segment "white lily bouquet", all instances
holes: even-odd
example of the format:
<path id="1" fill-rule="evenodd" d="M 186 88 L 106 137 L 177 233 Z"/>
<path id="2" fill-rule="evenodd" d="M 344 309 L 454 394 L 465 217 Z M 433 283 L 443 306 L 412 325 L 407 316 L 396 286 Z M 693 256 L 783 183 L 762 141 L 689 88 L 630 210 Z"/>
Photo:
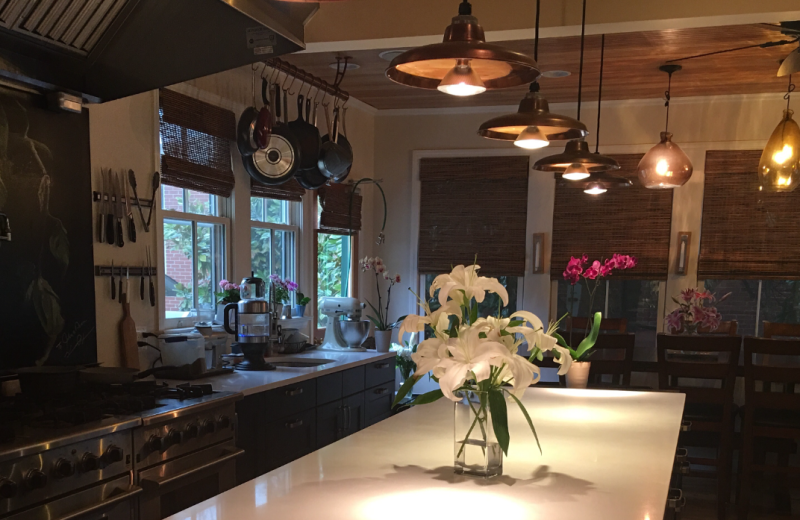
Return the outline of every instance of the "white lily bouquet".
<path id="1" fill-rule="evenodd" d="M 478 318 L 478 304 L 484 301 L 487 292 L 497 293 L 505 307 L 508 303 L 508 292 L 496 279 L 478 276 L 479 265 L 465 266 L 461 265 L 454 268 L 451 273 L 437 276 L 430 287 L 431 298 L 438 289 L 439 308 L 433 312 L 425 300 L 420 299 L 420 305 L 425 311 L 425 316 L 411 315 L 405 317 L 399 331 L 400 343 L 404 333 L 424 331 L 427 325 L 432 329 L 434 336 L 421 342 L 412 357 L 417 366 L 414 376 L 406 380 L 398 392 L 395 403 L 400 402 L 423 376 L 431 371 L 440 388 L 417 397 L 411 404 L 418 405 L 430 403 L 445 397 L 456 403 L 455 472 L 492 476 L 502 473 L 502 453 L 508 454 L 510 438 L 508 427 L 507 401 L 513 401 L 520 408 L 541 450 L 532 420 L 520 399 L 529 385 L 539 382 L 541 371 L 529 359 L 518 354 L 519 347 L 526 341 L 530 359 L 539 359 L 542 351 L 554 350 L 555 361 L 561 364 L 559 375 L 565 374 L 571 365 L 572 357 L 567 349 L 559 345 L 537 316 L 527 311 L 518 311 L 502 319 L 499 308 L 497 317 Z"/>

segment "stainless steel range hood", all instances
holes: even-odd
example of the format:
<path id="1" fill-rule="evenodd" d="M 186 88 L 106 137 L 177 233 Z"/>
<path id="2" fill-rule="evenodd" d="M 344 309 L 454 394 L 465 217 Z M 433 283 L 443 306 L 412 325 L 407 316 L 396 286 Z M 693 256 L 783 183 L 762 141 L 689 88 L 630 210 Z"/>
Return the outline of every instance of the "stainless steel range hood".
<path id="1" fill-rule="evenodd" d="M 266 0 L 0 0 L 0 77 L 7 82 L 21 83 L 43 91 L 62 91 L 83 96 L 86 101 L 99 102 L 116 99 L 304 49 L 304 24 L 318 8 L 318 4 L 283 3 Z"/>

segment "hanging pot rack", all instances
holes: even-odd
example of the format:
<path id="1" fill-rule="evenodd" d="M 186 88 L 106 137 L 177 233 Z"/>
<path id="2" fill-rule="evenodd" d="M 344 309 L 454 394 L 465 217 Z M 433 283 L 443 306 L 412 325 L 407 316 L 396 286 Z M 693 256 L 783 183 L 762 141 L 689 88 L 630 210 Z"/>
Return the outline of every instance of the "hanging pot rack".
<path id="1" fill-rule="evenodd" d="M 288 77 L 299 81 L 310 88 L 315 88 L 321 92 L 339 100 L 342 105 L 348 101 L 350 97 L 349 93 L 343 90 L 338 86 L 341 82 L 347 69 L 346 65 L 349 58 L 337 58 L 337 64 L 343 59 L 344 67 L 341 71 L 337 70 L 336 81 L 332 84 L 298 67 L 278 58 L 274 58 L 265 62 L 264 65 L 278 72 L 282 72 Z"/>

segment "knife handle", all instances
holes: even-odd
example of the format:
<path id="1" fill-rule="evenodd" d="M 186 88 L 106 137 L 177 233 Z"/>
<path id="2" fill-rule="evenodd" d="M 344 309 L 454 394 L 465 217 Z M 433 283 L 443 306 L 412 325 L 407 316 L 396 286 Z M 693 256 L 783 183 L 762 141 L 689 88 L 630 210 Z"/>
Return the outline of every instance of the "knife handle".
<path id="1" fill-rule="evenodd" d="M 152 281 L 153 280 L 150 280 L 149 285 L 149 295 L 150 303 L 152 307 L 155 307 L 155 298 L 154 285 Z"/>
<path id="2" fill-rule="evenodd" d="M 111 278 L 111 294 L 112 300 L 116 300 L 116 283 L 115 278 L 112 273 Z"/>
<path id="3" fill-rule="evenodd" d="M 105 219 L 106 219 L 105 215 L 101 212 L 98 219 L 98 225 L 97 229 L 98 229 L 99 242 L 105 242 L 106 237 L 105 232 Z"/>
<path id="4" fill-rule="evenodd" d="M 145 284 L 144 275 L 143 275 L 140 280 L 140 288 L 139 293 L 140 291 L 140 297 L 141 301 L 145 301 Z"/>
<path id="5" fill-rule="evenodd" d="M 116 222 L 116 244 L 119 248 L 124 246 L 123 230 L 122 219 L 118 218 Z"/>
<path id="6" fill-rule="evenodd" d="M 119 291 L 118 289 L 120 303 L 124 302 L 123 301 L 123 279 L 121 275 L 120 274 L 119 283 Z"/>
<path id="7" fill-rule="evenodd" d="M 128 217 L 128 230 L 129 238 L 130 242 L 136 242 L 136 232 L 135 221 L 132 215 Z"/>
<path id="8" fill-rule="evenodd" d="M 106 226 L 105 224 L 106 231 L 106 242 L 111 245 L 115 244 L 115 240 L 114 231 L 115 227 L 114 218 L 113 214 L 106 214 Z"/>

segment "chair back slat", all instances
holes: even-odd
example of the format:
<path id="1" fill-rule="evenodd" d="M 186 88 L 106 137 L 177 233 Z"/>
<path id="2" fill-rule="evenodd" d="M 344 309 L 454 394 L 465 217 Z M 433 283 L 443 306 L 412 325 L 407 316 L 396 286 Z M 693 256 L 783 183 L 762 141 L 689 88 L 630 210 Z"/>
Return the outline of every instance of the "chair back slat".
<path id="1" fill-rule="evenodd" d="M 610 376 L 611 381 L 610 386 L 629 387 L 632 369 L 635 343 L 635 335 L 631 333 L 610 333 L 599 336 L 593 348 L 594 352 L 591 357 L 590 380 L 594 385 L 603 385 L 604 376 Z"/>
<path id="2" fill-rule="evenodd" d="M 783 410 L 800 410 L 800 394 L 789 393 L 767 392 L 754 392 L 748 399 L 748 404 L 756 409 Z"/>
<path id="3" fill-rule="evenodd" d="M 751 375 L 754 381 L 774 383 L 788 383 L 795 384 L 800 383 L 800 365 L 793 367 L 787 367 L 765 366 L 753 365 Z"/>
<path id="4" fill-rule="evenodd" d="M 773 409 L 800 410 L 800 393 L 796 393 L 795 385 L 800 383 L 800 340 L 744 337 L 745 403 L 756 414 L 758 409 Z"/>
<path id="5" fill-rule="evenodd" d="M 782 323 L 763 321 L 763 338 L 775 338 L 779 337 L 786 338 L 800 338 L 800 324 L 790 323 Z"/>

